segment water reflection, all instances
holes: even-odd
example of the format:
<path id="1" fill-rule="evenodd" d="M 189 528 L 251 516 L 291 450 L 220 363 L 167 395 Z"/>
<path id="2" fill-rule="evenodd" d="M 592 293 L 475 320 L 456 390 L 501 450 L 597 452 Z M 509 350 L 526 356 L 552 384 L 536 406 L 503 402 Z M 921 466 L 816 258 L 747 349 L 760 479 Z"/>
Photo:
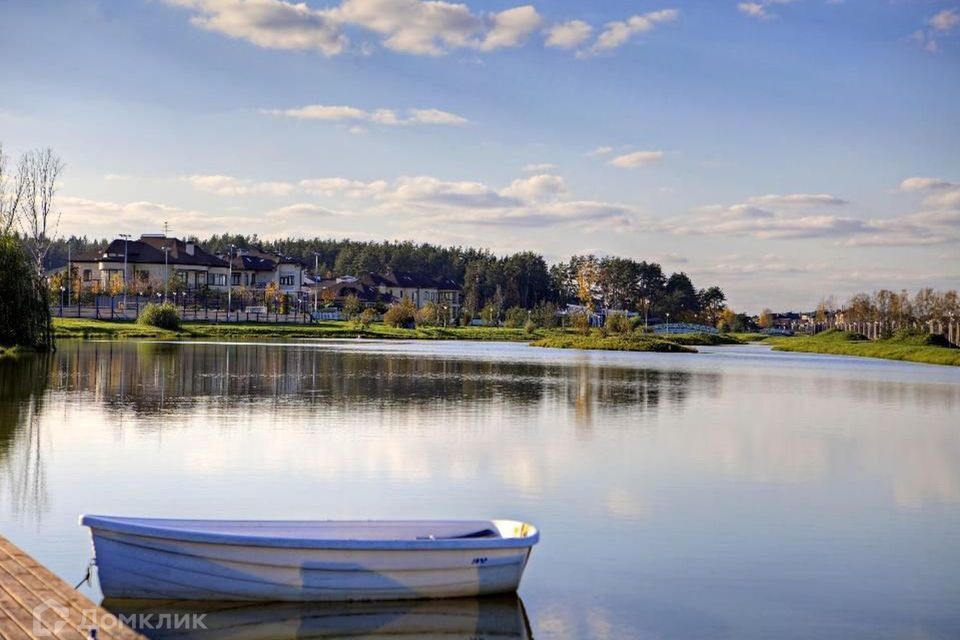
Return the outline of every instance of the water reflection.
<path id="1" fill-rule="evenodd" d="M 536 523 L 544 533 L 520 588 L 538 638 L 616 637 L 960 637 L 960 419 L 960 370 L 887 362 L 774 353 L 755 347 L 707 348 L 699 355 L 588 353 L 536 349 L 510 344 L 352 342 L 284 345 L 106 343 L 65 343 L 51 357 L 0 363 L 0 527 L 3 533 L 70 581 L 78 580 L 90 555 L 90 538 L 75 522 L 80 511 L 152 516 L 292 518 L 455 518 L 519 517 Z M 280 613 L 299 631 L 305 617 Z"/>
<path id="2" fill-rule="evenodd" d="M 14 358 L 0 358 L 0 477 L 8 488 L 12 510 L 17 514 L 29 511 L 37 515 L 43 513 L 47 500 L 46 473 L 44 461 L 41 451 L 43 432 L 40 418 L 43 412 L 45 393 L 50 377 L 52 357 L 48 354 L 27 354 Z"/>
<path id="3" fill-rule="evenodd" d="M 194 628 L 167 626 L 140 629 L 152 640 L 170 639 L 185 640 L 255 640 L 362 637 L 366 638 L 429 637 L 470 640 L 533 639 L 523 602 L 515 595 L 496 597 L 414 601 L 312 604 L 288 603 L 253 604 L 248 603 L 164 602 L 105 600 L 102 605 L 113 613 L 134 620 L 145 620 L 156 627 L 162 614 L 168 616 L 167 620 L 201 620 Z"/>
<path id="4" fill-rule="evenodd" d="M 660 403 L 683 403 L 695 382 L 702 387 L 717 387 L 721 376 L 714 372 L 693 372 L 597 366 L 582 362 L 576 366 L 530 362 L 391 356 L 361 351 L 329 350 L 308 346 L 205 344 L 133 343 L 107 342 L 68 345 L 57 352 L 52 387 L 55 391 L 86 393 L 114 408 L 132 407 L 137 413 L 148 414 L 171 410 L 186 410 L 199 403 L 261 402 L 268 400 L 332 406 L 402 410 L 446 403 L 471 406 L 497 402 L 532 408 L 547 398 L 560 398 L 574 408 L 579 422 L 590 426 L 596 403 L 621 411 L 641 412 L 655 409 Z"/>

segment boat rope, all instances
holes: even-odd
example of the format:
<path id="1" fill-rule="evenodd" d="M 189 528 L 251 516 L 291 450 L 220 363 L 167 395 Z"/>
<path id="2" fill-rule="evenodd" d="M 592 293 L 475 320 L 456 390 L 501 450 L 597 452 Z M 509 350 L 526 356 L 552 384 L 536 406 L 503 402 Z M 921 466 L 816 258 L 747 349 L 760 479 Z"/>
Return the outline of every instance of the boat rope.
<path id="1" fill-rule="evenodd" d="M 74 588 L 76 590 L 80 588 L 85 583 L 89 585 L 92 577 L 92 568 L 95 564 L 95 560 L 91 559 L 87 565 L 85 574 L 83 578 Z"/>

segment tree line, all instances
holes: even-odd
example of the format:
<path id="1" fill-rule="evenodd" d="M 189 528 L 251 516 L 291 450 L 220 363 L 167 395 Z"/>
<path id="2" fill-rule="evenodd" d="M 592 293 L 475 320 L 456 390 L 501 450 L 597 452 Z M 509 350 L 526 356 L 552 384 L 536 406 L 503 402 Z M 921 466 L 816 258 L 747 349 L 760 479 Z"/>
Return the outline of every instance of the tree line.
<path id="1" fill-rule="evenodd" d="M 696 321 L 716 325 L 725 306 L 725 295 L 717 285 L 698 290 L 688 275 L 682 272 L 666 274 L 658 263 L 611 256 L 577 255 L 565 262 L 549 265 L 541 254 L 530 251 L 498 256 L 486 249 L 404 241 L 357 241 L 348 239 L 296 238 L 265 240 L 256 235 L 220 234 L 205 239 L 189 238 L 211 254 L 227 255 L 231 250 L 259 248 L 295 259 L 322 276 L 359 275 L 390 270 L 451 279 L 463 287 L 463 310 L 476 318 L 485 312 L 503 315 L 510 309 L 533 310 L 545 304 L 557 305 L 578 304 L 594 310 L 607 309 L 634 311 L 653 319 L 670 317 L 674 321 Z M 73 236 L 53 243 L 49 253 L 61 260 L 66 260 L 68 244 L 74 256 L 91 249 L 104 249 L 108 240 Z"/>
<path id="2" fill-rule="evenodd" d="M 59 218 L 54 202 L 58 179 L 63 167 L 62 161 L 49 149 L 32 150 L 23 154 L 15 165 L 10 165 L 10 160 L 0 144 L 0 347 L 27 347 L 39 349 L 51 349 L 54 343 L 47 288 L 44 279 L 44 265 L 51 243 L 49 239 L 55 236 Z"/>
<path id="3" fill-rule="evenodd" d="M 825 322 L 841 311 L 845 323 L 879 323 L 909 327 L 935 322 L 946 324 L 952 321 L 960 321 L 960 297 L 956 290 L 938 291 L 931 288 L 922 288 L 912 295 L 906 290 L 896 291 L 881 289 L 872 293 L 856 293 L 843 304 L 838 306 L 833 297 L 822 299 L 816 310 L 816 322 Z"/>

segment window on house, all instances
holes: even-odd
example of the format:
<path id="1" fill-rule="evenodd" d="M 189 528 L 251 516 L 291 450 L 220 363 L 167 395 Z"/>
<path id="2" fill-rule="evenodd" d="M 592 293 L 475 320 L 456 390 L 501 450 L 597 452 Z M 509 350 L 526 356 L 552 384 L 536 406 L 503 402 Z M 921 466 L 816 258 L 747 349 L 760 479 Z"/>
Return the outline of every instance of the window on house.
<path id="1" fill-rule="evenodd" d="M 241 279 L 241 273 L 237 272 L 233 272 L 231 278 L 231 282 L 233 286 L 237 286 L 240 285 Z"/>
<path id="2" fill-rule="evenodd" d="M 279 279 L 279 284 L 283 286 L 293 286 L 295 278 L 293 275 L 282 275 Z"/>
<path id="3" fill-rule="evenodd" d="M 88 269 L 84 269 L 83 272 L 83 281 L 88 282 L 91 280 L 92 276 L 92 270 Z"/>
<path id="4" fill-rule="evenodd" d="M 226 274 L 208 273 L 208 285 L 217 286 L 226 286 Z"/>

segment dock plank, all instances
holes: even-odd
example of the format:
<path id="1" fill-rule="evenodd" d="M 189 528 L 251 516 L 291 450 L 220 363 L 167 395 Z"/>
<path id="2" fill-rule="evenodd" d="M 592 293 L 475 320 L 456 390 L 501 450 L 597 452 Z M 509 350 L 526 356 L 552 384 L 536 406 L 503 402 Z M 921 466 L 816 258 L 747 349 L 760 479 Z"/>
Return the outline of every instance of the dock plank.
<path id="1" fill-rule="evenodd" d="M 106 621 L 108 625 L 98 624 L 98 640 L 146 640 L 143 636 L 118 621 L 114 615 L 97 605 L 74 589 L 4 537 L 0 536 L 0 640 L 34 640 L 41 637 L 50 640 L 87 640 L 91 612 L 97 621 Z M 35 609 L 51 603 L 57 606 L 45 608 L 39 621 L 34 615 Z"/>

